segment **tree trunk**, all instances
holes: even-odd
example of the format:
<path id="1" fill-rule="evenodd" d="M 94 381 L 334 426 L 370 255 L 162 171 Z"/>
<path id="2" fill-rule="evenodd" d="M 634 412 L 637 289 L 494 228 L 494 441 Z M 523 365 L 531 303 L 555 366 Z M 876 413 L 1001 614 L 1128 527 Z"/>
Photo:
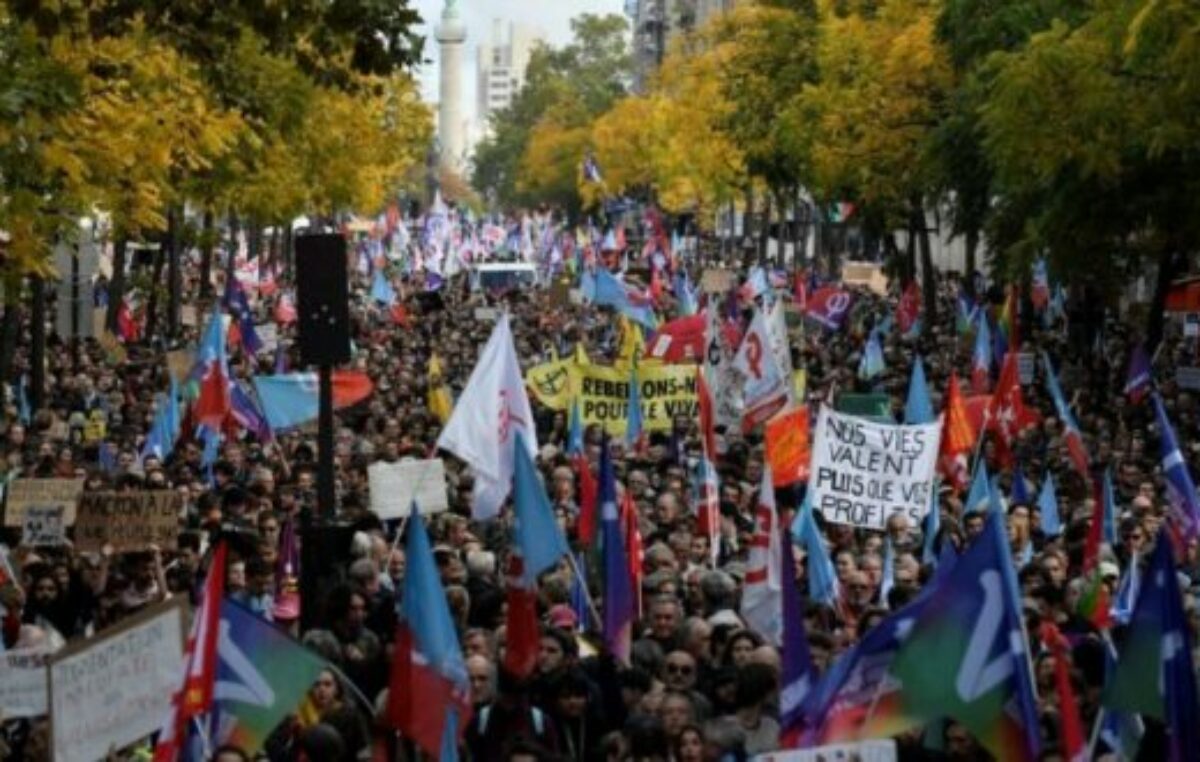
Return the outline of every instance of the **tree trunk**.
<path id="1" fill-rule="evenodd" d="M 773 195 L 768 191 L 763 197 L 764 205 L 758 245 L 759 250 L 758 265 L 766 265 L 767 259 L 770 237 L 770 227 L 773 208 Z"/>
<path id="2" fill-rule="evenodd" d="M 105 320 L 105 324 L 108 331 L 114 334 L 118 334 L 118 311 L 123 299 L 125 289 L 128 239 L 123 235 L 118 235 L 114 243 L 113 266 L 113 272 L 108 291 L 108 302 Z"/>
<path id="3" fill-rule="evenodd" d="M 13 375 L 13 365 L 20 327 L 21 287 L 20 278 L 10 277 L 4 280 L 4 314 L 0 324 L 0 379 L 11 380 Z"/>
<path id="4" fill-rule="evenodd" d="M 35 413 L 42 408 L 45 396 L 46 305 L 45 287 L 43 279 L 35 276 L 30 278 L 31 306 L 30 329 L 31 336 L 30 363 L 30 384 L 28 390 L 28 396 L 31 412 Z"/>
<path id="5" fill-rule="evenodd" d="M 212 286 L 211 281 L 214 244 L 214 228 L 215 224 L 214 215 L 211 209 L 206 209 L 203 215 L 201 237 L 200 288 L 200 295 L 203 300 L 212 295 Z"/>
<path id="6" fill-rule="evenodd" d="M 937 274 L 933 263 L 929 228 L 923 225 L 920 230 L 919 237 L 920 252 L 923 286 L 922 293 L 924 301 L 925 324 L 932 327 L 937 321 L 938 303 L 937 295 L 938 287 Z"/>
<path id="7" fill-rule="evenodd" d="M 168 267 L 168 304 L 165 336 L 174 339 L 178 337 L 180 328 L 182 288 L 181 245 L 180 241 L 183 209 L 173 205 L 168 211 L 168 226 L 165 244 Z"/>
<path id="8" fill-rule="evenodd" d="M 971 299 L 976 299 L 975 286 L 975 273 L 978 266 L 977 261 L 978 246 L 980 238 L 978 229 L 973 227 L 966 232 L 965 249 L 965 271 L 963 275 L 965 291 Z"/>
<path id="9" fill-rule="evenodd" d="M 1152 356 L 1163 338 L 1165 306 L 1168 292 L 1179 268 L 1180 260 L 1170 243 L 1159 253 L 1158 270 L 1154 294 L 1147 319 L 1146 329 L 1145 346 L 1147 353 Z"/>
<path id="10" fill-rule="evenodd" d="M 282 245 L 283 271 L 284 278 L 289 282 L 293 280 L 294 266 L 294 234 L 290 222 L 284 222 Z"/>
<path id="11" fill-rule="evenodd" d="M 911 215 L 907 229 L 907 240 L 902 263 L 898 270 L 901 275 L 902 287 L 906 287 L 915 277 L 916 269 L 916 256 L 917 238 L 919 234 L 920 222 Z"/>
<path id="12" fill-rule="evenodd" d="M 273 277 L 277 276 L 279 271 L 280 257 L 280 244 L 281 238 L 279 225 L 274 225 L 268 241 L 268 257 L 269 271 Z"/>
<path id="13" fill-rule="evenodd" d="M 161 290 L 159 285 L 162 281 L 164 267 L 167 256 L 167 241 L 165 235 L 160 243 L 159 249 L 154 255 L 152 269 L 152 276 L 147 305 L 145 326 L 143 334 L 145 339 L 149 341 L 156 335 L 158 320 L 158 311 Z"/>
<path id="14" fill-rule="evenodd" d="M 238 250 L 238 244 L 239 222 L 235 213 L 231 211 L 228 218 L 229 236 L 227 255 L 225 263 L 226 271 L 225 288 L 227 290 L 235 277 L 236 269 L 236 261 Z"/>

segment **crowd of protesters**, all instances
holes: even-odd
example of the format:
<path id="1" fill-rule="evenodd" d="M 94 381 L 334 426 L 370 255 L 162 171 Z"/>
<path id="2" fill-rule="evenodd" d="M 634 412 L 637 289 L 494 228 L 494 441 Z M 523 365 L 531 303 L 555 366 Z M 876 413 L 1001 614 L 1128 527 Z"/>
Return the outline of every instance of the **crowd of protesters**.
<path id="1" fill-rule="evenodd" d="M 510 312 L 519 360 L 525 369 L 583 345 L 594 362 L 610 362 L 617 349 L 616 316 L 608 309 L 551 303 L 549 289 L 531 287 L 497 294 L 472 291 L 460 275 L 429 294 L 422 275 L 392 270 L 402 314 L 370 300 L 367 276 L 356 273 L 351 297 L 355 368 L 370 374 L 375 390 L 366 401 L 337 413 L 334 455 L 338 518 L 354 527 L 345 553 L 334 553 L 336 580 L 317 591 L 284 586 L 276 576 L 281 533 L 318 513 L 316 429 L 285 432 L 268 442 L 233 427 L 211 467 L 187 424 L 166 462 L 140 454 L 154 415 L 152 399 L 168 387 L 167 348 L 158 341 L 130 343 L 120 365 L 101 344 L 88 340 L 76 362 L 67 344 L 50 334 L 44 404 L 23 422 L 15 394 L 7 400 L 3 441 L 4 477 L 84 477 L 86 490 L 168 488 L 184 497 L 178 545 L 128 555 L 20 546 L 19 529 L 4 529 L 15 578 L 0 589 L 5 649 L 88 639 L 167 596 L 194 596 L 217 536 L 235 536 L 226 573 L 226 592 L 303 641 L 337 668 L 323 671 L 300 706 L 257 753 L 273 760 L 415 759 L 420 755 L 388 726 L 383 708 L 406 560 L 396 521 L 382 522 L 371 512 L 366 469 L 372 462 L 431 457 L 442 424 L 429 408 L 428 363 L 435 350 L 453 394 L 461 391 L 493 324 L 475 317 L 476 306 L 502 306 Z M 435 556 L 466 662 L 474 711 L 461 749 L 465 758 L 482 762 L 521 760 L 736 760 L 779 748 L 780 653 L 738 615 L 764 460 L 761 432 L 718 431 L 721 529 L 715 565 L 707 536 L 697 530 L 692 472 L 701 447 L 697 421 L 680 419 L 672 432 L 653 433 L 643 451 L 616 449 L 617 479 L 634 498 L 645 549 L 640 610 L 629 665 L 614 660 L 571 599 L 572 571 L 567 563 L 539 580 L 540 646 L 533 678 L 520 680 L 504 671 L 504 571 L 511 544 L 509 513 L 488 524 L 472 522 L 470 471 L 446 455 L 450 510 L 428 520 Z M 1066 312 L 1047 325 L 1027 307 L 1021 314 L 1024 351 L 1047 351 L 1054 359 L 1096 467 L 1112 467 L 1118 508 L 1118 542 L 1106 550 L 1100 573 L 1114 595 L 1120 578 L 1152 547 L 1168 509 L 1152 407 L 1124 396 L 1125 367 L 1137 330 L 1092 305 L 1069 299 Z M 1037 504 L 1010 502 L 1007 518 L 1014 548 L 1031 538 L 1033 555 L 1018 572 L 1025 622 L 1033 650 L 1046 760 L 1061 746 L 1053 668 L 1039 639 L 1039 623 L 1052 620 L 1070 641 L 1071 675 L 1086 728 L 1098 716 L 1105 650 L 1094 623 L 1078 612 L 1083 550 L 1095 494 L 1070 468 L 1060 423 L 1040 381 L 1024 387 L 1025 401 L 1042 412 L 1039 424 L 1024 431 L 1014 454 L 1029 478 L 1054 473 L 1065 531 L 1053 538 L 1042 532 Z M 811 325 L 792 332 L 793 365 L 807 371 L 807 402 L 815 409 L 838 391 L 884 391 L 902 409 L 914 357 L 923 357 L 936 411 L 952 371 L 968 376 L 972 346 L 954 327 L 956 281 L 939 290 L 940 317 L 927 316 L 920 337 L 886 336 L 884 372 L 867 383 L 856 376 L 868 330 L 893 312 L 899 289 L 888 298 L 858 290 L 859 307 L 845 329 L 833 333 Z M 835 605 L 803 602 L 808 642 L 817 668 L 824 670 L 874 624 L 912 598 L 931 575 L 922 555 L 922 528 L 898 519 L 887 526 L 894 555 L 891 590 L 883 595 L 883 534 L 820 522 L 839 581 Z M 557 519 L 577 547 L 578 485 L 566 453 L 568 416 L 536 406 L 540 467 Z M 1171 327 L 1155 358 L 1156 379 L 1186 459 L 1197 462 L 1200 430 L 1196 396 L 1175 386 L 1175 366 L 1193 364 L 1197 342 Z M 949 719 L 897 738 L 901 759 L 987 759 L 965 727 Z M 49 759 L 47 719 L 3 721 L 0 759 Z M 965 515 L 963 495 L 942 489 L 937 544 L 965 545 L 982 528 L 982 518 Z M 1180 566 L 1193 642 L 1200 642 L 1200 555 L 1192 542 Z M 250 358 L 234 347 L 230 372 L 242 381 L 276 367 L 272 352 Z M 1161 753 L 1162 729 L 1151 722 L 1141 746 L 1146 759 Z M 779 510 L 795 511 L 804 493 L 799 485 L 777 491 Z M 586 432 L 587 456 L 597 466 L 603 434 L 595 426 Z M 255 299 L 261 323 L 271 321 L 278 292 Z M 17 373 L 28 372 L 27 315 L 16 355 Z M 229 746 L 213 753 L 222 762 L 252 758 Z M 803 547 L 796 546 L 798 590 L 806 591 Z M 295 343 L 295 324 L 280 326 L 280 342 Z M 113 755 L 136 759 L 144 750 L 126 749 Z"/>

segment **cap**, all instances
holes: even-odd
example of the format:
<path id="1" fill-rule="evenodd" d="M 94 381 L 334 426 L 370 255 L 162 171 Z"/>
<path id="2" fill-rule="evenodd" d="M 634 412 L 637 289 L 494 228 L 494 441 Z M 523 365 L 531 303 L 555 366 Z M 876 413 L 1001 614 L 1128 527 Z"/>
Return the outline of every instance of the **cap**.
<path id="1" fill-rule="evenodd" d="M 547 614 L 547 620 L 549 624 L 557 628 L 568 630 L 572 630 L 578 625 L 578 618 L 574 611 L 566 604 L 556 604 L 550 608 Z"/>

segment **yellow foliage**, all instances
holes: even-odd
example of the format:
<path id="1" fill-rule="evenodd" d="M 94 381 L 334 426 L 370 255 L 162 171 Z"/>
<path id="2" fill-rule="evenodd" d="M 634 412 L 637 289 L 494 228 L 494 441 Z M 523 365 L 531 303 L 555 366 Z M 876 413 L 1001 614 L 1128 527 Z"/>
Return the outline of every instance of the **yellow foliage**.
<path id="1" fill-rule="evenodd" d="M 582 159 L 590 149 L 591 140 L 590 127 L 576 119 L 574 104 L 565 100 L 552 108 L 533 128 L 519 167 L 516 185 L 518 192 L 532 199 L 551 200 L 567 203 L 576 196 Z"/>

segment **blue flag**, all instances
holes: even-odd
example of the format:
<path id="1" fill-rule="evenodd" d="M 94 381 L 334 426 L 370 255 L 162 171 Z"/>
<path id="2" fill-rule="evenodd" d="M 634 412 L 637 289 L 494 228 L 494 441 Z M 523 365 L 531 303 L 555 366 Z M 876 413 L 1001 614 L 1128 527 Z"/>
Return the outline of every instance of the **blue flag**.
<path id="1" fill-rule="evenodd" d="M 1019 458 L 1015 464 L 1012 477 L 1011 493 L 1012 503 L 1020 505 L 1029 505 L 1030 501 L 1029 485 L 1024 476 L 1022 466 Z"/>
<path id="2" fill-rule="evenodd" d="M 808 582 L 808 596 L 811 601 L 831 605 L 835 602 L 838 590 L 836 571 L 814 518 L 810 495 L 806 494 L 803 504 L 793 522 L 791 529 L 794 539 L 806 549 L 806 575 Z"/>
<path id="3" fill-rule="evenodd" d="M 231 278 L 227 286 L 225 303 L 237 322 L 243 348 L 248 355 L 254 355 L 263 347 L 262 342 L 256 332 L 253 312 L 249 305 L 246 294 L 239 281 L 235 278 Z"/>
<path id="4" fill-rule="evenodd" d="M 865 345 L 858 369 L 858 378 L 862 380 L 869 380 L 882 373 L 886 368 L 883 352 L 877 333 L 873 331 Z"/>
<path id="5" fill-rule="evenodd" d="M 913 365 L 904 415 L 905 424 L 914 425 L 933 423 L 936 419 L 933 412 L 921 356 L 917 356 Z"/>
<path id="6" fill-rule="evenodd" d="M 982 457 L 977 460 L 974 476 L 969 491 L 965 509 L 968 514 L 984 510 L 991 504 L 992 496 L 992 489 L 986 463 Z"/>
<path id="7" fill-rule="evenodd" d="M 1115 546 L 1117 541 L 1116 516 L 1117 512 L 1115 491 L 1112 479 L 1111 467 L 1105 469 L 1102 487 L 1102 494 L 1104 503 L 1103 510 L 1103 541 L 1111 546 Z"/>
<path id="8" fill-rule="evenodd" d="M 1041 529 L 1047 537 L 1056 537 L 1060 535 L 1063 529 L 1059 513 L 1055 487 L 1052 475 L 1048 470 L 1040 491 L 1037 503 L 1041 516 Z"/>
<path id="9" fill-rule="evenodd" d="M 598 499 L 601 509 L 601 534 L 603 546 L 604 584 L 604 641 L 612 655 L 621 662 L 628 662 L 632 640 L 632 626 L 637 617 L 635 600 L 628 558 L 622 536 L 618 506 L 615 474 L 610 449 L 606 440 L 601 455 L 599 494 Z"/>
<path id="10" fill-rule="evenodd" d="M 523 560 L 523 574 L 525 585 L 532 587 L 541 573 L 554 567 L 569 550 L 534 464 L 523 442 L 522 434 L 518 431 L 516 435 L 513 496 L 515 521 L 514 533 L 517 547 Z"/>
<path id="11" fill-rule="evenodd" d="M 930 505 L 926 516 L 923 522 L 923 536 L 922 563 L 929 564 L 936 568 L 938 561 L 938 557 L 935 551 L 935 545 L 940 526 L 940 509 L 938 496 L 939 492 L 939 483 L 935 480 L 934 487 L 931 491 Z"/>
<path id="12" fill-rule="evenodd" d="M 573 577 L 570 593 L 570 602 L 572 610 L 576 616 L 577 630 L 581 632 L 588 630 L 593 625 L 587 594 L 587 579 L 586 554 L 582 551 L 576 555 L 574 568 L 577 572 Z"/>
<path id="13" fill-rule="evenodd" d="M 372 279 L 371 294 L 371 298 L 376 302 L 388 307 L 394 306 L 397 298 L 395 290 L 381 268 L 376 270 Z"/>
<path id="14" fill-rule="evenodd" d="M 631 319 L 653 330 L 657 328 L 658 322 L 653 310 L 648 303 L 635 303 L 624 283 L 605 269 L 599 267 L 593 272 L 585 271 L 581 280 L 581 289 L 586 299 L 600 306 L 610 306 Z"/>
<path id="15" fill-rule="evenodd" d="M 812 659 L 800 606 L 800 599 L 795 580 L 795 564 L 791 539 L 785 538 L 781 545 L 781 564 L 783 643 L 779 719 L 781 739 L 785 748 L 795 748 L 802 725 L 804 703 L 819 677 Z"/>
<path id="16" fill-rule="evenodd" d="M 1187 464 L 1181 452 L 1160 396 L 1155 393 L 1154 398 L 1157 423 L 1161 439 L 1162 467 L 1167 484 L 1168 497 L 1186 537 L 1190 539 L 1200 534 L 1200 502 Z"/>
<path id="17" fill-rule="evenodd" d="M 567 453 L 571 455 L 582 454 L 584 451 L 584 431 L 579 400 L 577 396 L 572 398 L 567 441 Z"/>

